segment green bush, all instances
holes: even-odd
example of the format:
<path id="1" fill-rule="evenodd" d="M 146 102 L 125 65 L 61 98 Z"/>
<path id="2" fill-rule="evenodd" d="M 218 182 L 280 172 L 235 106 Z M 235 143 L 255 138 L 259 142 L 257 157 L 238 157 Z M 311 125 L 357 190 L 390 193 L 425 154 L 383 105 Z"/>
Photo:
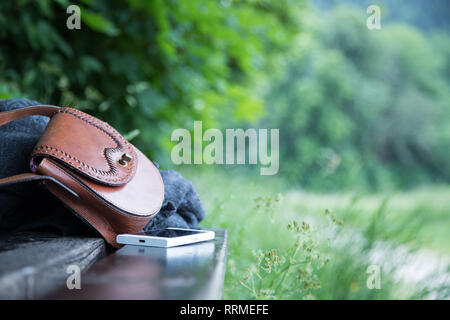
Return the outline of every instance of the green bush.
<path id="1" fill-rule="evenodd" d="M 329 12 L 315 12 L 296 0 L 194 0 L 190 1 L 90 0 L 71 2 L 67 0 L 5 0 L 0 3 L 0 98 L 25 97 L 48 103 L 85 109 L 114 126 L 148 155 L 165 166 L 169 165 L 170 134 L 177 127 L 192 129 L 193 120 L 203 120 L 203 128 L 248 127 L 263 117 L 259 125 L 266 128 L 280 128 L 280 174 L 295 184 L 310 188 L 332 190 L 350 187 L 369 189 L 410 187 L 422 183 L 450 181 L 450 141 L 449 92 L 450 38 L 447 34 L 430 31 L 426 34 L 414 27 L 403 24 L 383 23 L 382 30 L 370 31 L 365 24 L 366 12 L 349 7 L 338 7 Z M 82 30 L 69 30 L 66 26 L 68 4 L 77 4 L 81 7 Z"/>
<path id="2" fill-rule="evenodd" d="M 46 103 L 86 109 L 118 128 L 123 133 L 139 134 L 134 142 L 147 153 L 163 161 L 169 159 L 160 152 L 170 146 L 170 132 L 177 127 L 191 127 L 193 119 L 202 120 L 213 126 L 222 114 L 228 114 L 239 120 L 250 120 L 262 114 L 263 103 L 252 89 L 253 76 L 271 66 L 270 55 L 284 51 L 299 28 L 296 13 L 301 7 L 301 1 L 293 0 L 188 1 L 94 0 L 75 1 L 61 0 L 7 0 L 0 3 L 0 98 L 25 97 Z M 65 8 L 76 3 L 81 9 L 82 30 L 70 30 L 65 26 L 68 15 Z"/>
<path id="3" fill-rule="evenodd" d="M 273 83 L 267 102 L 270 118 L 263 125 L 281 128 L 280 133 L 280 172 L 296 183 L 313 188 L 325 190 L 359 186 L 371 189 L 395 187 L 409 187 L 425 182 L 450 182 L 449 152 L 450 148 L 450 125 L 449 64 L 450 37 L 443 34 L 426 35 L 413 27 L 402 24 L 384 24 L 381 30 L 371 31 L 366 27 L 365 12 L 348 7 L 338 7 L 327 13 L 311 14 L 283 73 Z"/>

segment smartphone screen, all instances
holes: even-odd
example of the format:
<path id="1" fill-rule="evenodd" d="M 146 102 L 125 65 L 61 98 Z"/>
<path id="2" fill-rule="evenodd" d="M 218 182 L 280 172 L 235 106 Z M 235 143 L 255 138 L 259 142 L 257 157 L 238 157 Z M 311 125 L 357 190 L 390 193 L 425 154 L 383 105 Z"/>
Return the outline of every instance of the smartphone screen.
<path id="1" fill-rule="evenodd" d="M 170 229 L 160 229 L 158 230 L 154 230 L 147 232 L 146 232 L 141 233 L 148 236 L 160 237 L 169 238 L 173 238 L 183 236 L 191 235 L 201 233 L 203 232 L 200 230 L 190 230 Z"/>

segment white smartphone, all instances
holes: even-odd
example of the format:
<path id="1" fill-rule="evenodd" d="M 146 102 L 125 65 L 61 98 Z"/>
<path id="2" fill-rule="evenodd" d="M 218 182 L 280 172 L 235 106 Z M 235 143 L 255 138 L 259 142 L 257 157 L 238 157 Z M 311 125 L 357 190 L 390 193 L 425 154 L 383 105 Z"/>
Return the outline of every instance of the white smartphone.
<path id="1" fill-rule="evenodd" d="M 155 230 L 148 232 L 141 232 L 130 234 L 119 234 L 116 238 L 117 243 L 122 244 L 157 247 L 171 247 L 195 243 L 205 241 L 212 240 L 216 237 L 214 231 L 209 230 L 174 228 L 165 228 L 167 229 Z"/>

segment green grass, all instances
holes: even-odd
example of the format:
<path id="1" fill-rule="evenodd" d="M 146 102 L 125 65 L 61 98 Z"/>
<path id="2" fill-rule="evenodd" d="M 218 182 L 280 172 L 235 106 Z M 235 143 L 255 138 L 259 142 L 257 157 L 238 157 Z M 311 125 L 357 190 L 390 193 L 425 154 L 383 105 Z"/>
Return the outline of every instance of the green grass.
<path id="1" fill-rule="evenodd" d="M 346 221 L 346 226 L 356 227 L 367 232 L 367 236 L 374 236 L 378 239 L 399 243 L 407 243 L 411 246 L 436 250 L 444 254 L 450 254 L 450 187 L 439 186 L 422 188 L 407 192 L 399 192 L 395 194 L 377 194 L 365 195 L 352 193 L 319 195 L 295 191 L 288 192 L 286 196 L 286 205 L 296 211 L 317 214 L 325 208 L 331 208 L 342 219 Z"/>
<path id="2" fill-rule="evenodd" d="M 183 170 L 183 174 L 193 182 L 206 208 L 207 217 L 201 226 L 227 228 L 229 232 L 229 246 L 224 293 L 225 299 L 309 299 L 406 299 L 427 297 L 433 279 L 428 279 L 412 284 L 394 277 L 396 269 L 403 264 L 402 258 L 387 250 L 382 265 L 381 289 L 368 289 L 366 283 L 369 276 L 367 269 L 371 263 L 371 255 L 375 246 L 381 244 L 391 247 L 402 246 L 409 250 L 426 249 L 439 255 L 450 256 L 450 238 L 447 233 L 450 228 L 450 188 L 444 186 L 424 188 L 395 194 L 366 194 L 349 192 L 341 194 L 315 194 L 289 188 L 283 181 L 275 177 L 249 177 L 230 170 L 225 172 L 206 169 L 197 171 Z M 433 297 L 450 298 L 449 288 L 433 288 Z"/>

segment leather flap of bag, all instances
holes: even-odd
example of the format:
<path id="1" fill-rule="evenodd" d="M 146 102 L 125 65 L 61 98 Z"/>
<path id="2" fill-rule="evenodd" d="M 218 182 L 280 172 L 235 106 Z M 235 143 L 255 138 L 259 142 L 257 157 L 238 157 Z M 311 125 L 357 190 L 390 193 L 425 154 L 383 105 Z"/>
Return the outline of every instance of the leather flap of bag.
<path id="1" fill-rule="evenodd" d="M 100 183 L 112 186 L 118 186 L 126 184 L 134 177 L 137 165 L 138 158 L 132 145 L 108 124 L 94 117 L 75 109 L 69 108 L 61 108 L 59 112 L 53 116 L 32 154 L 33 159 L 40 156 L 53 158 L 79 173 Z"/>

